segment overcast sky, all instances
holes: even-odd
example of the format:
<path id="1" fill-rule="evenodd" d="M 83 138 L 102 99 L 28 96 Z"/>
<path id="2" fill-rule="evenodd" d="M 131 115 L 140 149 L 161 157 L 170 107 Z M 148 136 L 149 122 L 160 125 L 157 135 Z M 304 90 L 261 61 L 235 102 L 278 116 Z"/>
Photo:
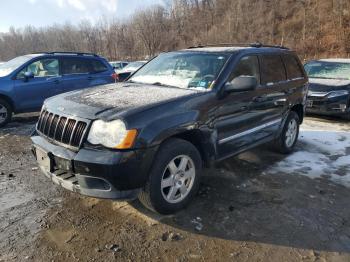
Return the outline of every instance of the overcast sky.
<path id="1" fill-rule="evenodd" d="M 23 27 L 27 25 L 31 25 L 37 27 L 51 25 L 55 23 L 61 23 L 69 22 L 76 25 L 80 20 L 87 19 L 93 22 L 97 21 L 99 18 L 104 17 L 108 18 L 112 17 L 123 18 L 127 17 L 135 11 L 154 4 L 161 4 L 163 0 L 8 0 L 0 2 L 0 32 L 7 32 L 10 26 L 19 27 Z"/>

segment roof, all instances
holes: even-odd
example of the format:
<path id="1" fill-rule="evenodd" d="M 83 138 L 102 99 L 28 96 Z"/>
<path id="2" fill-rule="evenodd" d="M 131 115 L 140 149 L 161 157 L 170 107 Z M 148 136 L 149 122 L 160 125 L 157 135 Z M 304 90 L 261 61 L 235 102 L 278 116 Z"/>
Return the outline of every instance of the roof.
<path id="1" fill-rule="evenodd" d="M 253 48 L 251 47 L 241 47 L 237 46 L 227 47 L 223 47 L 217 46 L 219 47 L 197 47 L 185 49 L 181 50 L 184 51 L 194 51 L 211 52 L 229 52 L 240 51 L 238 50 Z"/>
<path id="2" fill-rule="evenodd" d="M 344 63 L 350 63 L 350 59 L 342 58 L 327 58 L 329 59 L 325 59 L 315 60 L 316 61 L 331 62 Z"/>
<path id="3" fill-rule="evenodd" d="M 34 56 L 34 55 L 38 56 L 43 55 L 59 55 L 76 56 L 90 56 L 99 57 L 98 55 L 93 53 L 77 52 L 58 51 L 52 51 L 54 52 L 41 52 L 29 54 Z"/>
<path id="4" fill-rule="evenodd" d="M 268 51 L 285 50 L 283 51 L 289 50 L 289 49 L 283 46 L 273 45 L 265 45 L 261 43 L 257 42 L 258 43 L 244 44 L 230 44 L 222 43 L 224 44 L 206 45 L 201 45 L 193 47 L 190 47 L 186 49 L 182 50 L 183 51 L 188 51 L 207 52 L 234 52 L 244 50 L 253 50 L 262 52 L 264 51 Z"/>

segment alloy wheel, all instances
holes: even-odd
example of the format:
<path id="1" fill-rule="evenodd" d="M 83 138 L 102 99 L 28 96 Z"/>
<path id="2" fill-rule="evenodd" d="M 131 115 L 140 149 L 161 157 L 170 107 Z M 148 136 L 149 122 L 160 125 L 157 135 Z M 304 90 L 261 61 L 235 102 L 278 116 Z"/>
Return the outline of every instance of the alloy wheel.
<path id="1" fill-rule="evenodd" d="M 4 105 L 0 104 L 0 124 L 5 122 L 8 116 L 8 111 L 6 107 Z"/>
<path id="2" fill-rule="evenodd" d="M 185 155 L 180 155 L 171 160 L 166 167 L 163 173 L 161 183 L 161 191 L 164 198 L 167 202 L 172 203 L 178 203 L 185 199 L 190 192 L 193 186 L 196 174 L 195 166 L 193 160 L 189 156 Z"/>
<path id="3" fill-rule="evenodd" d="M 297 135 L 298 126 L 297 123 L 295 119 L 291 119 L 288 125 L 285 138 L 285 143 L 287 147 L 292 147 L 296 139 Z"/>

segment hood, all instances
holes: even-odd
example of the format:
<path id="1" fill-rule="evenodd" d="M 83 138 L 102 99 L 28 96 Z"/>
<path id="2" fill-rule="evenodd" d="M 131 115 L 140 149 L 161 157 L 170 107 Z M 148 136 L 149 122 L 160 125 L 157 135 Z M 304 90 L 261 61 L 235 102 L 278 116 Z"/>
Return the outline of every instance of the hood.
<path id="1" fill-rule="evenodd" d="M 312 92 L 327 92 L 339 90 L 349 90 L 350 88 L 350 80 L 332 79 L 309 78 L 309 90 Z"/>
<path id="2" fill-rule="evenodd" d="M 149 85 L 124 82 L 100 86 L 83 90 L 70 92 L 60 95 L 48 100 L 44 105 L 49 109 L 51 108 L 55 111 L 59 110 L 69 115 L 75 115 L 84 118 L 91 119 L 95 119 L 102 115 L 105 116 L 125 112 L 134 109 L 142 109 L 146 107 L 150 107 L 169 102 L 173 100 L 203 92 L 195 90 Z"/>

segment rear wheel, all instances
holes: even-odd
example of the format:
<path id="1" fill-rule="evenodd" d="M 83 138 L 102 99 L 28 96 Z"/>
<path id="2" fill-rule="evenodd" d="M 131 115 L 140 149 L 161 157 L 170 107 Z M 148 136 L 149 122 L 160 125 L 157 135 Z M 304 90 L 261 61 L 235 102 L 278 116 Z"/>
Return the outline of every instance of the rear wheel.
<path id="1" fill-rule="evenodd" d="M 149 180 L 139 196 L 140 202 L 149 209 L 164 214 L 171 214 L 185 207 L 197 192 L 199 187 L 200 176 L 202 164 L 201 156 L 195 146 L 189 142 L 179 139 L 171 139 L 162 145 L 154 161 L 150 174 Z"/>
<path id="2" fill-rule="evenodd" d="M 12 116 L 12 109 L 9 103 L 5 100 L 0 98 L 0 127 L 2 127 L 4 126 L 11 120 Z"/>
<path id="3" fill-rule="evenodd" d="M 293 111 L 291 111 L 288 116 L 284 125 L 281 133 L 279 137 L 276 139 L 274 144 L 277 151 L 278 151 L 285 154 L 292 152 L 298 139 L 300 122 L 297 113 Z"/>
<path id="4" fill-rule="evenodd" d="M 349 112 L 341 118 L 344 118 L 342 119 L 349 120 L 350 122 L 350 112 Z"/>

